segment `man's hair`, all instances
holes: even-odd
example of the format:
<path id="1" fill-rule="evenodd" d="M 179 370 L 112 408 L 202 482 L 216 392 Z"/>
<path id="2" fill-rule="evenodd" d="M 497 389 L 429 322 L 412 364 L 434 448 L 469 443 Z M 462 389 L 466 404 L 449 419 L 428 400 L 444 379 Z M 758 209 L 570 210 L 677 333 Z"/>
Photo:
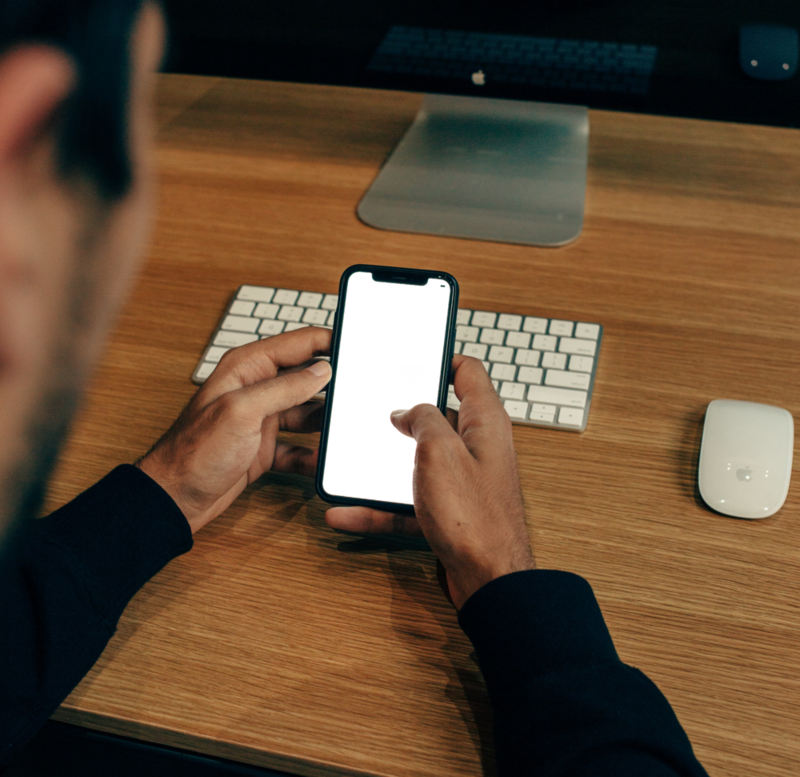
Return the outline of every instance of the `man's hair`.
<path id="1" fill-rule="evenodd" d="M 112 200 L 120 198 L 129 190 L 132 180 L 132 169 L 129 154 L 128 109 L 131 71 L 130 46 L 133 29 L 144 0 L 0 0 L 0 58 L 12 47 L 28 43 L 45 43 L 63 50 L 76 64 L 78 81 L 76 87 L 64 105 L 55 127 L 58 139 L 60 171 L 66 179 L 79 176 L 89 179 L 103 199 Z"/>

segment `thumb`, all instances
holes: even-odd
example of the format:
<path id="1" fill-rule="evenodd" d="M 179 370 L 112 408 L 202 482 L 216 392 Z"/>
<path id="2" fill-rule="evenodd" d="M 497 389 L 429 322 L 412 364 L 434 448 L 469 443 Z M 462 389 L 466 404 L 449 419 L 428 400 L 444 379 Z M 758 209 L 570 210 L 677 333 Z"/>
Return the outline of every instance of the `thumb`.
<path id="1" fill-rule="evenodd" d="M 327 361 L 320 360 L 297 372 L 286 372 L 268 380 L 251 385 L 234 392 L 241 416 L 245 418 L 253 414 L 261 419 L 303 404 L 320 391 L 329 382 L 331 375 L 331 367 Z"/>
<path id="2" fill-rule="evenodd" d="M 316 360 L 303 369 L 295 371 L 288 371 L 279 377 L 285 378 L 284 389 L 281 393 L 285 395 L 282 402 L 289 403 L 286 407 L 281 409 L 287 409 L 305 402 L 318 393 L 329 383 L 332 373 L 331 364 L 326 360 Z"/>
<path id="3" fill-rule="evenodd" d="M 439 409 L 433 405 L 427 404 L 420 404 L 409 410 L 397 410 L 392 412 L 391 417 L 392 424 L 403 434 L 413 438 L 419 443 L 421 439 L 447 436 L 456 434 L 445 417 Z"/>

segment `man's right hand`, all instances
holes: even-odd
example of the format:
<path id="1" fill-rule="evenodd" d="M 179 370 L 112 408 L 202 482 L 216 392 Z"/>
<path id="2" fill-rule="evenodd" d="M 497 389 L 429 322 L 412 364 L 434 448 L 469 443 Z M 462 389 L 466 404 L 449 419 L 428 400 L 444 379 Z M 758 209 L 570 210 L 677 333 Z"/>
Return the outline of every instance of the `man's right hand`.
<path id="1" fill-rule="evenodd" d="M 326 520 L 333 528 L 362 533 L 423 533 L 445 569 L 450 593 L 455 607 L 459 610 L 470 596 L 491 580 L 508 573 L 535 568 L 527 532 L 510 421 L 483 365 L 472 357 L 456 356 L 454 360 L 454 389 L 461 403 L 456 431 L 435 406 L 423 405 L 393 413 L 392 422 L 399 431 L 414 438 L 417 442 L 414 482 L 415 517 L 388 514 L 364 507 L 335 507 L 327 511 Z"/>
<path id="2" fill-rule="evenodd" d="M 139 468 L 157 482 L 174 500 L 195 532 L 226 509 L 247 485 L 269 470 L 295 473 L 313 476 L 317 463 L 317 451 L 278 440 L 278 430 L 297 432 L 319 431 L 322 404 L 309 401 L 330 381 L 331 367 L 326 361 L 309 362 L 312 358 L 329 352 L 331 333 L 327 329 L 308 327 L 235 348 L 228 352 L 170 429 L 138 464 Z"/>

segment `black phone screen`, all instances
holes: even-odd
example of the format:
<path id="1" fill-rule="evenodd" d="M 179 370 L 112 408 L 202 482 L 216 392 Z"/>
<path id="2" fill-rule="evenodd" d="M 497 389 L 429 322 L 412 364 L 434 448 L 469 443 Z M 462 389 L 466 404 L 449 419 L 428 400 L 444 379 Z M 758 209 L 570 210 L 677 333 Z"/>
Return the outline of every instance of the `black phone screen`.
<path id="1" fill-rule="evenodd" d="M 334 373 L 329 389 L 318 485 L 322 496 L 337 501 L 413 506 L 412 481 L 416 442 L 395 429 L 390 420 L 392 410 L 407 409 L 424 402 L 441 407 L 445 397 L 450 354 L 452 329 L 458 291 L 456 280 L 444 273 L 409 271 L 365 267 L 348 269 L 343 278 L 332 358 Z"/>

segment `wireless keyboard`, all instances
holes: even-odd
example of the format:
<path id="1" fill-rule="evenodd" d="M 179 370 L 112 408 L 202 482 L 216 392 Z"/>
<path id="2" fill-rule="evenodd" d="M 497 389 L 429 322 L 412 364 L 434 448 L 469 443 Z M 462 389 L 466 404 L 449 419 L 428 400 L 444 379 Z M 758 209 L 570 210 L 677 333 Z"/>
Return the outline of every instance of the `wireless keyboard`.
<path id="1" fill-rule="evenodd" d="M 658 52 L 656 46 L 594 41 L 586 41 L 394 26 L 389 31 L 367 66 L 367 70 L 388 75 L 395 74 L 472 81 L 477 84 L 492 83 L 637 95 L 646 95 Z"/>
<path id="2" fill-rule="evenodd" d="M 500 312 L 458 309 L 455 351 L 483 361 L 513 423 L 578 431 L 586 428 L 592 397 L 603 328 L 598 324 Z M 228 350 L 251 342 L 310 325 L 332 328 L 338 300 L 337 295 L 315 292 L 245 285 L 239 288 L 193 374 L 193 381 L 199 384 L 205 381 Z M 447 406 L 458 411 L 459 403 L 451 386 Z"/>

